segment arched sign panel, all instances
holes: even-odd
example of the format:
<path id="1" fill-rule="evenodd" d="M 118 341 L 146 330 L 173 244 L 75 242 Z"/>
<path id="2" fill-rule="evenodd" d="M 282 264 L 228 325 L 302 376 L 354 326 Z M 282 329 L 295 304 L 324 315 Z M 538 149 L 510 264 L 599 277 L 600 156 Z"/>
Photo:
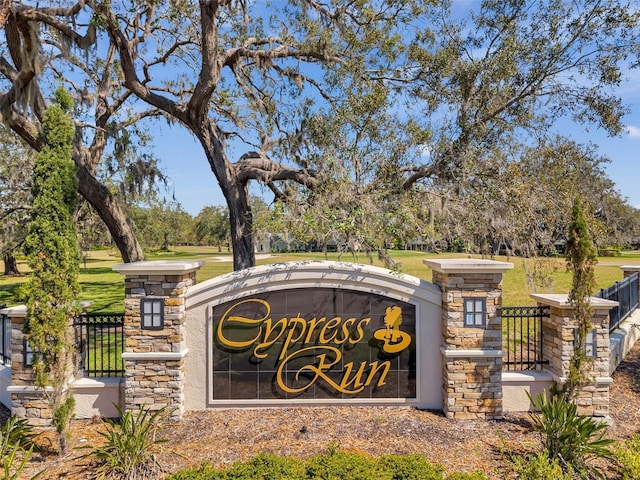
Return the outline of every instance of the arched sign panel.
<path id="1" fill-rule="evenodd" d="M 353 290 L 333 288 L 300 288 L 259 293 L 213 306 L 211 312 L 209 374 L 209 402 L 278 400 L 385 399 L 416 399 L 416 305 L 376 294 Z"/>

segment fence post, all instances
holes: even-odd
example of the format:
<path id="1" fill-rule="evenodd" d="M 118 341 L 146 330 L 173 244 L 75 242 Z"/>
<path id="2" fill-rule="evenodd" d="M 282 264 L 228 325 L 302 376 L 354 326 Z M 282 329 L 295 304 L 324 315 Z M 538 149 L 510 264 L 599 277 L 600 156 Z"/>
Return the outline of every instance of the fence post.
<path id="1" fill-rule="evenodd" d="M 167 406 L 170 420 L 179 420 L 184 412 L 185 358 L 187 354 L 185 322 L 186 314 L 184 297 L 189 287 L 195 284 L 195 275 L 204 263 L 200 261 L 151 261 L 117 265 L 112 268 L 125 276 L 125 317 L 124 321 L 125 351 L 122 355 L 125 369 L 125 410 L 138 410 L 143 404 L 154 411 Z"/>
<path id="2" fill-rule="evenodd" d="M 458 259 L 423 260 L 433 270 L 433 283 L 442 290 L 442 343 L 441 350 L 443 357 L 443 411 L 448 418 L 498 418 L 502 416 L 502 343 L 502 322 L 498 312 L 502 303 L 502 276 L 505 271 L 513 268 L 513 264 L 488 260 Z"/>
<path id="3" fill-rule="evenodd" d="M 609 418 L 609 387 L 612 381 L 609 366 L 610 359 L 609 310 L 619 303 L 595 297 L 591 297 L 592 319 L 592 331 L 587 341 L 587 351 L 593 362 L 586 376 L 593 381 L 579 391 L 576 401 L 580 414 L 596 417 Z M 549 361 L 548 369 L 552 373 L 554 381 L 560 384 L 565 382 L 571 358 L 575 349 L 575 331 L 578 325 L 573 312 L 574 306 L 569 303 L 567 294 L 534 294 L 530 296 L 537 301 L 538 305 L 550 306 L 550 316 L 543 319 L 544 341 L 543 354 Z"/>

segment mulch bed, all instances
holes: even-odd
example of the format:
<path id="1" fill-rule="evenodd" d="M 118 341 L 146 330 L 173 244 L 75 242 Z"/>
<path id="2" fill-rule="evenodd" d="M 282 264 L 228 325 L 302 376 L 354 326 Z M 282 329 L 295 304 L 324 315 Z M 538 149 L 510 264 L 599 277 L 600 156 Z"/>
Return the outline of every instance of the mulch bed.
<path id="1" fill-rule="evenodd" d="M 337 444 L 344 450 L 371 455 L 421 453 L 434 463 L 442 464 L 448 472 L 481 470 L 494 479 L 506 478 L 507 464 L 505 452 L 526 453 L 534 450 L 538 443 L 537 436 L 531 432 L 527 414 L 510 414 L 497 421 L 456 421 L 445 418 L 439 412 L 423 411 L 411 408 L 383 407 L 292 407 L 286 408 L 243 409 L 189 412 L 181 423 L 165 425 L 158 435 L 169 440 L 160 447 L 159 458 L 167 473 L 175 472 L 207 461 L 220 466 L 251 458 L 260 451 L 289 456 L 307 457 L 326 450 L 328 446 Z M 640 342 L 616 371 L 611 389 L 611 412 L 614 424 L 607 430 L 610 438 L 621 440 L 640 432 Z M 84 479 L 92 476 L 86 459 L 79 459 L 83 451 L 74 450 L 62 459 L 55 454 L 51 432 L 46 432 L 39 441 L 44 448 L 44 454 L 35 454 L 22 479 L 44 470 L 42 478 Z M 71 430 L 71 448 L 98 444 L 101 438 L 97 432 L 105 426 L 99 421 L 74 421 Z M 5 419 L 8 412 L 4 408 L 0 415 Z"/>

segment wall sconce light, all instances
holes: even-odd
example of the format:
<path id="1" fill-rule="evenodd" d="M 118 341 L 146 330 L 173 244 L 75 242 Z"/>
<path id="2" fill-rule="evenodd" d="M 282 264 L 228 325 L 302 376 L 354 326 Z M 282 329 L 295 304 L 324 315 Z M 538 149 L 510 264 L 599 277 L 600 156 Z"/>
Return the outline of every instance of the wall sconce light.
<path id="1" fill-rule="evenodd" d="M 486 298 L 479 298 L 476 297 L 472 298 L 464 298 L 464 323 L 465 327 L 484 327 L 486 324 Z"/>
<path id="2" fill-rule="evenodd" d="M 141 319 L 141 328 L 146 329 L 159 330 L 164 328 L 164 299 L 151 299 L 147 298 L 140 301 Z"/>

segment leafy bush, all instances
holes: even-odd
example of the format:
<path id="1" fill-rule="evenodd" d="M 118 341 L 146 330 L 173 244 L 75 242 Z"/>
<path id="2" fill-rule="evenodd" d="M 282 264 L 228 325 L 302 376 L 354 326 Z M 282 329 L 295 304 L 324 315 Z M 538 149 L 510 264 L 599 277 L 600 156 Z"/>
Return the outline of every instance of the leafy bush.
<path id="1" fill-rule="evenodd" d="M 564 396 L 556 395 L 549 400 L 544 392 L 537 395 L 535 400 L 530 399 L 535 409 L 540 411 L 540 415 L 533 412 L 530 416 L 534 430 L 540 434 L 543 447 L 550 461 L 559 463 L 565 473 L 572 470 L 581 476 L 590 475 L 600 478 L 604 478 L 604 474 L 595 466 L 587 466 L 587 461 L 592 458 L 615 459 L 612 451 L 607 448 L 614 441 L 603 438 L 607 425 L 596 421 L 592 418 L 578 414 L 576 404 L 568 400 Z"/>
<path id="2" fill-rule="evenodd" d="M 380 457 L 377 460 L 378 467 L 381 472 L 385 472 L 389 475 L 385 477 L 394 480 L 416 480 L 443 479 L 443 467 L 431 464 L 423 455 L 415 454 L 411 455 L 385 455 Z"/>
<path id="3" fill-rule="evenodd" d="M 532 455 L 525 457 L 521 457 L 513 459 L 513 470 L 519 480 L 572 480 L 574 477 L 570 466 L 566 473 L 565 472 L 557 459 L 550 459 L 547 451 L 543 451 L 536 455 Z"/>
<path id="4" fill-rule="evenodd" d="M 146 478 L 159 477 L 162 469 L 155 456 L 154 451 L 158 444 L 166 442 L 166 439 L 156 439 L 157 425 L 163 414 L 164 409 L 153 412 L 143 406 L 139 412 L 128 411 L 124 412 L 116 405 L 115 405 L 121 417 L 119 423 L 106 418 L 107 428 L 105 432 L 99 432 L 106 441 L 104 445 L 99 447 L 84 447 L 91 449 L 84 457 L 92 458 L 97 464 L 96 470 L 100 478 L 119 478 L 134 479 L 139 477 Z"/>
<path id="5" fill-rule="evenodd" d="M 374 459 L 358 453 L 346 452 L 338 450 L 335 446 L 331 446 L 326 453 L 318 454 L 307 461 L 306 468 L 306 478 L 316 480 L 363 480 L 376 478 L 380 478 L 376 466 Z"/>
<path id="6" fill-rule="evenodd" d="M 249 479 L 262 480 L 297 479 L 304 478 L 304 462 L 296 458 L 286 457 L 281 457 L 271 454 L 267 454 L 261 453 L 248 462 L 238 462 L 234 464 L 229 469 L 221 471 L 222 475 L 219 477 L 206 477 L 209 478 L 218 478 L 226 480 L 251 480 Z"/>
<path id="7" fill-rule="evenodd" d="M 167 480 L 223 480 L 226 474 L 224 470 L 220 470 L 213 465 L 207 462 L 206 462 L 195 468 L 190 468 L 174 474 L 167 477 Z"/>
<path id="8" fill-rule="evenodd" d="M 615 454 L 620 465 L 622 480 L 632 480 L 640 478 L 640 434 L 638 434 L 618 445 L 615 450 Z"/>

